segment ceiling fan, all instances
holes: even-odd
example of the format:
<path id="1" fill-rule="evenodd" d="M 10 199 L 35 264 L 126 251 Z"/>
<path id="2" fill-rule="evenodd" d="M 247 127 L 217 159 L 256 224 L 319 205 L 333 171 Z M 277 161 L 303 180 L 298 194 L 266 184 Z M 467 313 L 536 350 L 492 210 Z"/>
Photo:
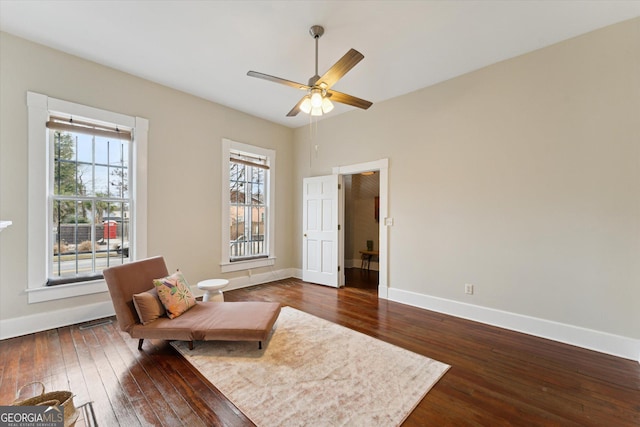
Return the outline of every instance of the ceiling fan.
<path id="1" fill-rule="evenodd" d="M 333 85 L 365 57 L 355 49 L 351 49 L 322 76 L 318 76 L 318 40 L 324 33 L 324 28 L 316 24 L 310 28 L 309 33 L 315 40 L 315 75 L 309 79 L 308 84 L 304 84 L 253 71 L 249 71 L 246 75 L 282 84 L 308 92 L 289 112 L 287 116 L 291 117 L 295 116 L 301 111 L 314 116 L 319 116 L 333 110 L 333 101 L 367 110 L 373 103 L 344 93 L 330 89 Z"/>

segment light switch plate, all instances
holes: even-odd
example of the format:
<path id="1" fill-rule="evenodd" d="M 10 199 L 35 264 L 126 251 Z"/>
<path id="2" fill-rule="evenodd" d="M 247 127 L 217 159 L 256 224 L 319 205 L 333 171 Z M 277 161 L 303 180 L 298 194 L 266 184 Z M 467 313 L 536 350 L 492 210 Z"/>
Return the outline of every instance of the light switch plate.
<path id="1" fill-rule="evenodd" d="M 393 226 L 394 224 L 394 220 L 395 219 L 387 217 L 389 218 L 385 218 L 385 225 L 388 226 Z"/>

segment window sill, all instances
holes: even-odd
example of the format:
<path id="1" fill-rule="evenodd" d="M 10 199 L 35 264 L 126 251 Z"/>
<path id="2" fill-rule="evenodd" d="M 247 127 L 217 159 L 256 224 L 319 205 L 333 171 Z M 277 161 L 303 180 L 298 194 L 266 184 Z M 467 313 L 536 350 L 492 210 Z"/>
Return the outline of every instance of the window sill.
<path id="1" fill-rule="evenodd" d="M 105 292 L 108 292 L 106 283 L 103 279 L 78 283 L 74 283 L 52 286 L 44 286 L 36 288 L 26 289 L 29 304 L 67 298 L 71 298 L 79 296 Z"/>
<path id="2" fill-rule="evenodd" d="M 241 261 L 222 263 L 220 264 L 221 268 L 221 272 L 225 273 L 228 272 L 240 271 L 263 267 L 272 266 L 275 264 L 276 257 L 271 257 L 267 258 L 263 258 Z"/>

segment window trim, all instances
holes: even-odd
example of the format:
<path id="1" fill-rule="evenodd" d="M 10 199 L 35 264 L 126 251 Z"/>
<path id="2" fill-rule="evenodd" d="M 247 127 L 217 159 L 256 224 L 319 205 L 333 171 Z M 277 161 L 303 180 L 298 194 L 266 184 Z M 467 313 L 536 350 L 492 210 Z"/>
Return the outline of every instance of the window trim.
<path id="1" fill-rule="evenodd" d="M 50 242 L 48 220 L 51 216 L 49 199 L 48 186 L 51 170 L 48 136 L 49 131 L 46 127 L 46 123 L 52 114 L 64 114 L 109 123 L 116 123 L 133 129 L 134 133 L 131 163 L 135 177 L 133 181 L 131 210 L 135 221 L 129 243 L 134 249 L 131 253 L 131 260 L 145 258 L 147 253 L 147 233 L 146 229 L 147 207 L 147 171 L 148 119 L 130 116 L 49 97 L 45 95 L 28 91 L 27 96 L 28 118 L 28 215 L 27 223 L 28 231 L 28 255 L 27 292 L 29 304 L 96 293 L 107 292 L 106 282 L 102 279 L 46 287 Z"/>
<path id="2" fill-rule="evenodd" d="M 246 270 L 274 265 L 276 260 L 275 251 L 275 209 L 276 151 L 223 138 L 222 143 L 221 170 L 221 205 L 222 209 L 221 216 L 221 260 L 220 265 L 222 273 Z M 230 209 L 229 184 L 230 180 L 229 171 L 230 154 L 231 150 L 238 150 L 267 157 L 269 169 L 269 181 L 267 199 L 268 219 L 268 233 L 266 237 L 268 248 L 268 256 L 264 257 L 245 260 L 230 261 L 229 243 L 230 239 Z"/>

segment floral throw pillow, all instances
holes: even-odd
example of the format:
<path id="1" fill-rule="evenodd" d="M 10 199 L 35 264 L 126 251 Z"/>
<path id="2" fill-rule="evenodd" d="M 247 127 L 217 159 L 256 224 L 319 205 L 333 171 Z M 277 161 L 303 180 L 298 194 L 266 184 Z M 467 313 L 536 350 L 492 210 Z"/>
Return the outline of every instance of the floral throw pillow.
<path id="1" fill-rule="evenodd" d="M 159 297 L 167 312 L 168 317 L 173 319 L 179 316 L 188 310 L 196 304 L 195 299 L 190 290 L 189 286 L 181 272 L 177 272 L 167 277 L 153 280 L 153 283 L 157 291 Z"/>

